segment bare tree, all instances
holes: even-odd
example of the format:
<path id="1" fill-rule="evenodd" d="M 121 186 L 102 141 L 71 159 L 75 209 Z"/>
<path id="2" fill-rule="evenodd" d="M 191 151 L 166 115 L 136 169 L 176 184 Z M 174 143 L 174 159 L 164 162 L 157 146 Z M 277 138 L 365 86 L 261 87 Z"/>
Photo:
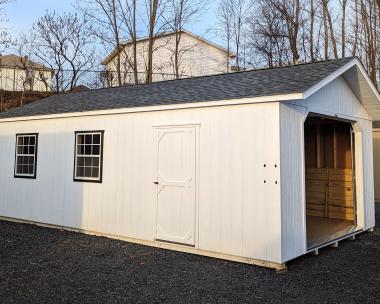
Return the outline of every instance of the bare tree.
<path id="1" fill-rule="evenodd" d="M 334 31 L 332 20 L 328 4 L 330 0 L 322 0 L 323 14 L 324 30 L 325 38 L 324 43 L 325 49 L 325 59 L 328 59 L 329 55 L 328 48 L 329 50 L 329 38 L 331 41 L 331 45 L 333 50 L 334 58 L 338 58 L 337 46 Z"/>
<path id="2" fill-rule="evenodd" d="M 87 19 L 83 18 L 79 18 L 76 14 L 68 14 L 58 15 L 55 13 L 48 13 L 37 21 L 33 26 L 34 56 L 40 60 L 54 71 L 54 82 L 53 89 L 57 92 L 62 92 L 68 90 L 73 90 L 77 85 L 79 80 L 83 78 L 94 66 L 95 63 L 94 50 L 92 46 L 93 40 L 91 36 L 91 27 Z"/>
<path id="3" fill-rule="evenodd" d="M 289 45 L 292 55 L 293 63 L 296 63 L 300 58 L 299 54 L 298 45 L 298 37 L 300 29 L 303 24 L 301 13 L 301 4 L 300 0 L 293 0 L 289 1 L 279 0 L 267 0 L 270 8 L 279 12 L 282 19 L 285 23 L 286 27 L 283 34 L 289 41 Z"/>
<path id="4" fill-rule="evenodd" d="M 314 0 L 310 0 L 310 22 L 309 37 L 309 41 L 310 49 L 309 47 L 310 55 L 310 59 L 312 63 L 315 59 L 314 52 L 314 34 L 315 16 L 316 10 L 314 2 Z"/>
<path id="5" fill-rule="evenodd" d="M 255 11 L 248 19 L 247 23 L 249 28 L 248 35 L 249 46 L 251 49 L 251 53 L 259 55 L 258 61 L 264 60 L 264 64 L 269 67 L 280 66 L 285 64 L 289 64 L 289 51 L 288 40 L 284 34 L 284 23 L 279 12 L 276 10 L 269 9 L 269 3 L 265 0 L 261 0 L 256 3 Z M 258 60 L 250 59 L 254 62 Z"/>
<path id="6" fill-rule="evenodd" d="M 129 56 L 128 49 L 124 48 L 124 58 L 129 68 L 131 68 L 133 72 L 134 81 L 135 85 L 139 83 L 137 52 L 137 0 L 124 0 L 124 5 L 120 2 L 123 0 L 119 0 L 120 15 L 124 24 L 132 45 L 132 56 Z"/>
<path id="7" fill-rule="evenodd" d="M 233 29 L 233 35 L 235 47 L 236 56 L 235 57 L 235 65 L 238 70 L 241 68 L 242 64 L 241 65 L 242 58 L 241 54 L 241 50 L 244 46 L 244 41 L 242 41 L 245 34 L 245 29 L 244 25 L 247 18 L 247 0 L 231 0 L 232 9 L 233 23 L 232 21 Z M 245 61 L 244 57 L 242 61 Z"/>
<path id="8" fill-rule="evenodd" d="M 163 17 L 164 12 L 166 8 L 167 0 L 145 0 L 146 15 L 146 19 L 145 24 L 147 25 L 148 39 L 147 55 L 146 72 L 146 83 L 149 83 L 153 81 L 153 60 L 154 46 L 155 40 L 158 35 L 166 30 L 168 24 Z"/>
<path id="9" fill-rule="evenodd" d="M 375 86 L 377 86 L 377 75 L 378 67 L 377 63 L 378 47 L 378 37 L 379 17 L 375 2 L 370 0 L 369 1 L 361 0 L 360 4 L 361 8 L 361 16 L 363 31 L 363 35 L 361 43 L 363 46 L 365 55 L 362 61 L 364 61 L 367 66 L 368 73 Z"/>
<path id="10" fill-rule="evenodd" d="M 7 48 L 9 45 L 11 41 L 9 34 L 3 24 L 6 21 L 5 16 L 5 4 L 9 3 L 12 0 L 0 0 L 0 55 L 4 52 L 5 48 Z"/>
<path id="11" fill-rule="evenodd" d="M 230 53 L 232 48 L 231 46 L 231 42 L 233 38 L 233 15 L 231 3 L 229 0 L 221 0 L 219 3 L 217 15 L 218 23 L 219 33 L 226 43 L 227 48 L 226 63 L 226 72 L 230 72 Z"/>
<path id="12" fill-rule="evenodd" d="M 341 0 L 342 13 L 341 24 L 341 55 L 344 59 L 346 52 L 346 32 L 345 34 L 346 28 L 346 14 L 347 4 L 347 0 Z"/>
<path id="13" fill-rule="evenodd" d="M 3 24 L 5 20 L 4 12 L 5 6 L 8 3 L 12 0 L 0 0 L 0 64 L 1 66 L 2 59 L 2 55 L 11 44 L 12 42 L 11 38 L 7 30 L 4 26 Z M 4 108 L 3 93 L 1 89 L 0 92 L 0 113 Z M 1 78 L 4 75 L 0 75 Z"/>
<path id="14" fill-rule="evenodd" d="M 122 5 L 121 0 L 77 0 L 76 8 L 88 18 L 92 20 L 96 25 L 93 29 L 93 32 L 108 50 L 112 48 L 115 49 L 117 82 L 119 86 L 123 84 L 122 79 L 121 65 L 122 37 L 123 28 L 122 23 L 122 18 L 120 14 Z"/>

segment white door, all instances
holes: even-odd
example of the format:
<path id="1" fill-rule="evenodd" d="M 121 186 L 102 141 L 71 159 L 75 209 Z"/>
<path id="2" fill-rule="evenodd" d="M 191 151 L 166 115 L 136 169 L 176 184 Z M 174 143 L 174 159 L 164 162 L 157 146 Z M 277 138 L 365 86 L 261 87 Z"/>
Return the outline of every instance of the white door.
<path id="1" fill-rule="evenodd" d="M 169 127 L 158 129 L 158 148 L 157 189 L 157 212 L 156 239 L 190 245 L 195 245 L 195 221 L 196 199 L 195 183 L 196 159 L 196 129 L 193 127 Z"/>

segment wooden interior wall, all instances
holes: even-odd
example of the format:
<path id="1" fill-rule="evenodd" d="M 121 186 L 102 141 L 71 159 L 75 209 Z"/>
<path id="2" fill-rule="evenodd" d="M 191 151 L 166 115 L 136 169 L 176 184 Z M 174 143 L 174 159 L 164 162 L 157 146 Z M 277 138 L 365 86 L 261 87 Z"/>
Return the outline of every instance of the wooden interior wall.
<path id="1" fill-rule="evenodd" d="M 305 153 L 306 175 L 306 194 L 307 214 L 316 216 L 341 219 L 354 220 L 354 205 L 352 159 L 350 126 L 346 123 L 337 122 L 329 119 L 313 118 L 309 118 L 305 124 Z"/>

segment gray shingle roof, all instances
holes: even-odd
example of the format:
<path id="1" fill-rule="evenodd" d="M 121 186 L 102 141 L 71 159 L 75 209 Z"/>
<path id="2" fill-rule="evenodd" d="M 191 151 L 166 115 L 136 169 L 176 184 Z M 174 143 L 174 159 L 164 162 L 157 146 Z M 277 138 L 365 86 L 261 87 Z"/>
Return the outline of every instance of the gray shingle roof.
<path id="1" fill-rule="evenodd" d="M 136 85 L 56 95 L 30 103 L 26 105 L 0 114 L 0 119 L 6 118 L 53 114 L 127 108 L 158 105 L 180 104 L 187 103 L 236 99 L 294 93 L 302 93 L 316 84 L 353 59 L 345 58 L 291 66 L 225 74 L 159 82 L 148 84 Z"/>

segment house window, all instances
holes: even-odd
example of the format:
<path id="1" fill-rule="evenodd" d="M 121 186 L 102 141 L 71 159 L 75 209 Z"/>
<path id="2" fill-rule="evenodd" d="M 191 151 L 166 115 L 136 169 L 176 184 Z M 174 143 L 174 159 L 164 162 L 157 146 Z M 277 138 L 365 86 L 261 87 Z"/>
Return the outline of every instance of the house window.
<path id="1" fill-rule="evenodd" d="M 15 163 L 14 176 L 22 178 L 36 178 L 37 149 L 38 139 L 38 134 L 16 134 L 16 144 Z"/>
<path id="2" fill-rule="evenodd" d="M 87 131 L 85 132 L 75 132 L 75 153 L 74 176 L 74 181 L 102 182 L 102 169 L 103 135 L 104 131 Z"/>

